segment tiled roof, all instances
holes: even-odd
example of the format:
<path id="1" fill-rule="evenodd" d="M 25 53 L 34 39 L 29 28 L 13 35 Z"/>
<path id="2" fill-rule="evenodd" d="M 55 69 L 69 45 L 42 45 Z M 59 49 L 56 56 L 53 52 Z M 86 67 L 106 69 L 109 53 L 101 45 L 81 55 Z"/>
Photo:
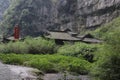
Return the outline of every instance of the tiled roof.
<path id="1" fill-rule="evenodd" d="M 71 36 L 69 33 L 63 32 L 49 32 L 50 35 L 44 36 L 47 38 L 54 39 L 67 40 L 71 40 L 80 41 L 82 39 L 75 37 Z"/>
<path id="2" fill-rule="evenodd" d="M 93 37 L 91 34 L 81 35 L 82 36 L 78 35 L 80 36 L 74 35 L 75 36 L 72 35 L 68 32 L 69 33 L 65 32 L 59 32 L 61 31 L 57 32 L 53 31 L 55 32 L 49 32 L 49 34 L 45 36 L 46 38 L 53 39 L 65 40 L 72 41 L 79 41 L 89 43 L 101 43 L 102 41 Z M 75 34 L 75 33 L 74 32 L 74 34 Z"/>
<path id="3" fill-rule="evenodd" d="M 90 43 L 101 43 L 103 41 L 93 38 L 85 38 L 81 41 L 85 42 Z"/>

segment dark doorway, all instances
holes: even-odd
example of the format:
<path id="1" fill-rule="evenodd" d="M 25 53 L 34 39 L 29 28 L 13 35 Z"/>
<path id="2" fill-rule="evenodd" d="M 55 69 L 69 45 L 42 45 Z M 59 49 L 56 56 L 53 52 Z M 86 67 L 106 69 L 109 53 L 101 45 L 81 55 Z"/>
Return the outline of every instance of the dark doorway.
<path id="1" fill-rule="evenodd" d="M 55 39 L 55 43 L 59 45 L 64 45 L 64 42 L 61 40 Z"/>

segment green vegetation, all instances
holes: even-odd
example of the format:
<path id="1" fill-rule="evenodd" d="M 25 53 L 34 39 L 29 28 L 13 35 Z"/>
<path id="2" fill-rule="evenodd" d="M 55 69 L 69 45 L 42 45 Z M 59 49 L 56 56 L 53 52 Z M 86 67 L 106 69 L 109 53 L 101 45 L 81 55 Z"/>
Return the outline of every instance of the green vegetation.
<path id="1" fill-rule="evenodd" d="M 110 80 L 119 80 L 120 78 L 120 53 L 119 55 L 120 49 L 119 51 L 120 45 L 119 47 L 114 44 L 114 45 L 109 44 L 105 44 L 103 48 L 103 50 L 102 48 L 99 52 L 99 54 L 97 54 L 95 58 L 96 58 L 97 62 L 93 63 L 93 67 L 91 69 L 91 73 L 95 80 L 105 80 L 103 79 Z M 117 45 L 119 44 L 117 43 L 116 43 Z M 120 38 L 119 39 L 120 41 Z"/>
<path id="2" fill-rule="evenodd" d="M 93 60 L 94 54 L 98 49 L 100 46 L 99 44 L 93 44 L 79 43 L 75 43 L 74 45 L 68 44 L 63 46 L 59 48 L 57 53 L 65 56 L 71 56 L 81 58 L 83 58 L 90 62 L 91 62 L 95 61 Z"/>
<path id="3" fill-rule="evenodd" d="M 91 33 L 95 35 L 95 36 L 104 40 L 104 43 L 102 44 L 92 44 L 78 43 L 78 42 L 72 45 L 70 44 L 66 44 L 62 46 L 57 46 L 54 41 L 55 40 L 48 40 L 41 38 L 34 39 L 30 38 L 25 39 L 24 41 L 11 42 L 7 44 L 1 44 L 0 47 L 0 60 L 7 64 L 12 64 L 28 66 L 40 69 L 41 70 L 44 72 L 50 72 L 48 73 L 55 72 L 64 72 L 62 71 L 76 72 L 80 74 L 86 74 L 90 73 L 90 75 L 94 78 L 91 80 L 119 80 L 120 78 L 120 34 L 119 36 L 120 30 L 120 17 L 107 24 Z"/>
<path id="4" fill-rule="evenodd" d="M 119 32 L 120 28 L 120 17 L 116 18 L 118 19 L 115 19 L 109 23 L 107 24 L 106 24 L 98 29 L 92 32 L 91 33 L 97 37 L 103 39 L 105 39 L 106 40 L 108 35 L 111 34 L 113 34 L 115 32 Z M 114 36 L 115 36 L 115 35 L 114 34 Z"/>
<path id="5" fill-rule="evenodd" d="M 29 38 L 25 39 L 22 43 L 22 41 L 11 42 L 7 44 L 1 44 L 0 47 L 0 53 L 20 53 L 18 54 L 22 53 L 26 53 L 37 54 L 45 54 L 50 53 L 48 54 L 54 53 L 55 43 L 53 40 L 46 40 L 42 38 L 35 39 Z"/>
<path id="6" fill-rule="evenodd" d="M 40 69 L 41 70 L 45 72 L 52 72 L 65 71 L 76 72 L 80 74 L 87 74 L 89 69 L 91 65 L 90 63 L 82 59 L 80 59 L 73 57 L 69 57 L 58 55 L 40 55 L 24 54 L 0 54 L 0 58 L 4 63 L 9 64 L 13 64 L 22 65 L 29 66 Z"/>
<path id="7" fill-rule="evenodd" d="M 120 34 L 119 36 L 120 30 L 120 17 L 116 19 L 112 22 L 97 30 L 96 30 L 95 34 L 96 32 L 98 37 L 99 34 L 99 38 L 100 37 L 105 40 L 104 46 L 96 53 L 98 53 L 95 58 L 96 58 L 97 62 L 94 63 L 92 68 L 91 69 L 91 73 L 93 76 L 95 80 L 119 80 L 120 78 Z"/>

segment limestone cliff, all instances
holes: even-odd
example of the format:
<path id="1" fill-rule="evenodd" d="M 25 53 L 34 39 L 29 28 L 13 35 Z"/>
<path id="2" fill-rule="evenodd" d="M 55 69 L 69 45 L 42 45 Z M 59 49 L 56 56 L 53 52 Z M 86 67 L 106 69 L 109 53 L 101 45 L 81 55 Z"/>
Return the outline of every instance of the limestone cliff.
<path id="1" fill-rule="evenodd" d="M 80 31 L 84 29 L 94 29 L 105 23 L 109 22 L 115 18 L 119 16 L 120 16 L 120 0 L 60 0 L 57 7 L 58 7 L 58 17 L 57 15 L 60 25 L 61 23 L 61 29 L 63 29 L 67 27 L 72 29 L 76 31 Z"/>
<path id="2" fill-rule="evenodd" d="M 10 1 L 11 0 L 0 0 L 0 22 L 2 20 L 4 11 L 9 7 Z"/>
<path id="3" fill-rule="evenodd" d="M 23 35 L 34 35 L 41 34 L 41 32 L 47 29 L 52 30 L 62 30 L 68 28 L 72 29 L 73 31 L 78 32 L 84 31 L 87 29 L 94 29 L 108 22 L 109 22 L 120 15 L 120 0 L 16 0 L 12 0 L 12 4 L 11 5 L 7 11 L 5 15 L 3 22 L 2 20 L 2 25 L 0 25 L 1 32 L 7 32 L 7 34 L 8 34 L 12 33 L 14 25 L 17 24 L 21 25 L 20 26 L 22 36 Z"/>
<path id="4" fill-rule="evenodd" d="M 49 0 L 12 0 L 12 2 L 10 6 L 6 12 L 4 18 L 0 27 L 1 27 L 1 32 L 5 31 L 4 32 L 4 33 L 9 35 L 13 34 L 13 29 L 16 24 L 19 24 L 22 37 L 23 36 L 31 35 L 33 36 L 39 34 L 41 34 L 41 31 L 47 28 L 45 27 L 48 27 L 49 23 L 50 25 L 52 20 L 53 22 L 52 18 L 53 18 L 52 16 L 54 11 L 52 9 L 52 2 Z"/>

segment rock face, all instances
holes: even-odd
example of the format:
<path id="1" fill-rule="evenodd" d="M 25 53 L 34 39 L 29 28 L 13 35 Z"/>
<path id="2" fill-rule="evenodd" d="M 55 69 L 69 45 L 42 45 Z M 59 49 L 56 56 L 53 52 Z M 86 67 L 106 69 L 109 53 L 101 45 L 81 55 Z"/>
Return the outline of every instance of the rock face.
<path id="1" fill-rule="evenodd" d="M 53 10 L 52 6 L 52 2 L 49 0 L 19 0 L 15 1 L 17 0 L 12 0 L 12 2 L 5 15 L 5 17 L 1 25 L 1 32 L 4 31 L 5 33 L 10 35 L 13 34 L 13 29 L 16 24 L 19 24 L 21 33 L 22 36 L 33 35 L 31 36 L 38 34 L 38 33 L 41 34 L 40 32 L 45 29 L 46 29 L 46 27 L 50 24 L 51 24 L 53 14 L 54 10 L 53 12 L 52 8 Z"/>
<path id="2" fill-rule="evenodd" d="M 120 15 L 120 0 L 18 0 L 15 2 L 16 0 L 12 0 L 12 3 L 8 10 L 2 23 L 2 25 L 0 25 L 1 32 L 7 32 L 7 34 L 11 34 L 12 31 L 15 24 L 19 24 L 20 26 L 21 31 L 21 35 L 33 35 L 42 34 L 42 30 L 43 31 L 47 29 L 52 30 L 63 30 L 67 28 L 69 28 L 74 31 L 77 32 L 81 32 L 86 30 L 87 29 L 94 29 L 108 22 L 109 22 Z"/>
<path id="3" fill-rule="evenodd" d="M 115 18 L 119 16 L 120 16 L 120 0 L 60 0 L 58 4 L 58 17 L 59 21 L 62 25 L 61 26 L 62 29 L 67 27 L 72 29 L 76 31 L 81 31 L 83 29 L 96 29 L 94 28 L 98 27 L 103 24 L 109 22 Z"/>
<path id="4" fill-rule="evenodd" d="M 11 0 L 0 0 L 0 22 L 2 20 L 4 11 L 9 7 L 10 1 Z"/>

